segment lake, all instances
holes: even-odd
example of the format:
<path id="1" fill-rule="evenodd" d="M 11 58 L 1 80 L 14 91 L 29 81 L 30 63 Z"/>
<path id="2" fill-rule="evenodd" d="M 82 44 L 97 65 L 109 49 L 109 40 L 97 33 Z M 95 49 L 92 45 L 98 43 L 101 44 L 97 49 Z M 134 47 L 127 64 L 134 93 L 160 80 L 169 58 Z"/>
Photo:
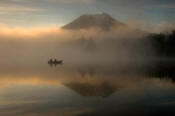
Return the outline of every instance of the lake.
<path id="1" fill-rule="evenodd" d="M 133 62 L 128 64 L 127 63 L 118 65 L 114 63 L 113 65 L 103 64 L 87 63 L 75 65 L 76 64 L 66 64 L 54 66 L 50 66 L 46 63 L 40 64 L 19 64 L 1 65 L 0 72 L 0 115 L 3 116 L 125 116 L 146 116 L 175 114 L 174 106 L 175 108 L 175 62 L 171 60 L 172 61 L 157 61 L 141 62 L 137 63 Z"/>

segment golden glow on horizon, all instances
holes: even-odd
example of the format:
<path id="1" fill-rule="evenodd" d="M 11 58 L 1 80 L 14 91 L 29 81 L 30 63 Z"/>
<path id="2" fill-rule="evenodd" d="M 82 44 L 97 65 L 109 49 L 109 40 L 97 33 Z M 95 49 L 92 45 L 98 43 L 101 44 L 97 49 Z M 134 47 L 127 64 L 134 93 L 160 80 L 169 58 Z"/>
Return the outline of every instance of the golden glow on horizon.
<path id="1" fill-rule="evenodd" d="M 31 28 L 19 27 L 15 27 L 9 28 L 11 27 L 3 26 L 1 24 L 0 29 L 0 34 L 4 36 L 13 37 L 13 36 L 18 37 L 38 37 L 44 35 L 42 36 L 53 33 L 56 34 L 61 34 L 62 32 L 60 28 L 58 27 L 35 27 Z"/>
<path id="2" fill-rule="evenodd" d="M 59 80 L 51 79 L 43 79 L 40 77 L 35 77 L 35 76 L 27 78 L 23 78 L 21 77 L 20 79 L 20 76 L 18 80 L 18 78 L 13 78 L 13 76 L 8 76 L 4 77 L 1 77 L 0 81 L 1 79 L 0 86 L 0 90 L 2 90 L 4 88 L 12 86 L 21 86 L 25 85 L 36 86 L 53 86 L 58 87 L 62 84 L 61 83 Z"/>

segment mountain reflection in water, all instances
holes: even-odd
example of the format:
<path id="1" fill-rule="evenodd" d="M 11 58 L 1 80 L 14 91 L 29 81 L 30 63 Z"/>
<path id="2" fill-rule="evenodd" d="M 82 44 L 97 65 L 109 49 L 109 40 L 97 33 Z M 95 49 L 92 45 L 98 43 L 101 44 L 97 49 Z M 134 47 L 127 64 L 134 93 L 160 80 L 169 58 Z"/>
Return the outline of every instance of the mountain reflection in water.
<path id="1" fill-rule="evenodd" d="M 125 115 L 140 116 L 162 115 L 175 114 L 174 110 L 175 102 L 175 92 L 174 94 L 175 87 L 174 83 L 175 77 L 175 62 L 171 61 L 158 61 L 156 62 L 149 62 L 141 64 L 132 63 L 136 65 L 111 65 L 88 64 L 72 66 L 66 64 L 55 67 L 51 67 L 47 65 L 39 65 L 35 66 L 31 65 L 19 65 L 3 66 L 0 72 L 0 115 L 5 116 L 108 116 L 121 116 Z"/>

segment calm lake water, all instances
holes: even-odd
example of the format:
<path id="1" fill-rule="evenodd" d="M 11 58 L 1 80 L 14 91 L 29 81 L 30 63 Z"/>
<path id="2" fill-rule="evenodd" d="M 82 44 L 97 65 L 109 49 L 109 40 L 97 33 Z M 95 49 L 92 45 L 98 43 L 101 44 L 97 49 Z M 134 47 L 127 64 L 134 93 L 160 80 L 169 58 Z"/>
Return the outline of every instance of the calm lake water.
<path id="1" fill-rule="evenodd" d="M 175 114 L 175 62 L 171 61 L 160 61 L 158 62 L 136 63 L 121 65 L 113 64 L 111 67 L 110 65 L 90 64 L 72 65 L 66 64 L 54 66 L 50 66 L 46 63 L 41 65 L 22 65 L 18 64 L 10 65 L 2 65 L 0 72 L 0 116 L 125 116 L 143 116 Z"/>

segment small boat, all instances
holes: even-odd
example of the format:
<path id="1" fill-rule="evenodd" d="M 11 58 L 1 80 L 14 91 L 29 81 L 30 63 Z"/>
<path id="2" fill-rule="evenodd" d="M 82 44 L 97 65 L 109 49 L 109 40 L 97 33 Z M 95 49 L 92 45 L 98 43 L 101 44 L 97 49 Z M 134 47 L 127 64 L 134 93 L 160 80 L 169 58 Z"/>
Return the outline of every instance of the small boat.
<path id="1" fill-rule="evenodd" d="M 57 59 L 53 60 L 51 58 L 48 62 L 48 64 L 53 65 L 53 64 L 56 65 L 64 63 L 63 62 L 63 60 L 55 60 Z"/>
<path id="2" fill-rule="evenodd" d="M 55 64 L 62 64 L 63 62 L 63 60 L 58 60 L 60 61 L 54 61 Z"/>

